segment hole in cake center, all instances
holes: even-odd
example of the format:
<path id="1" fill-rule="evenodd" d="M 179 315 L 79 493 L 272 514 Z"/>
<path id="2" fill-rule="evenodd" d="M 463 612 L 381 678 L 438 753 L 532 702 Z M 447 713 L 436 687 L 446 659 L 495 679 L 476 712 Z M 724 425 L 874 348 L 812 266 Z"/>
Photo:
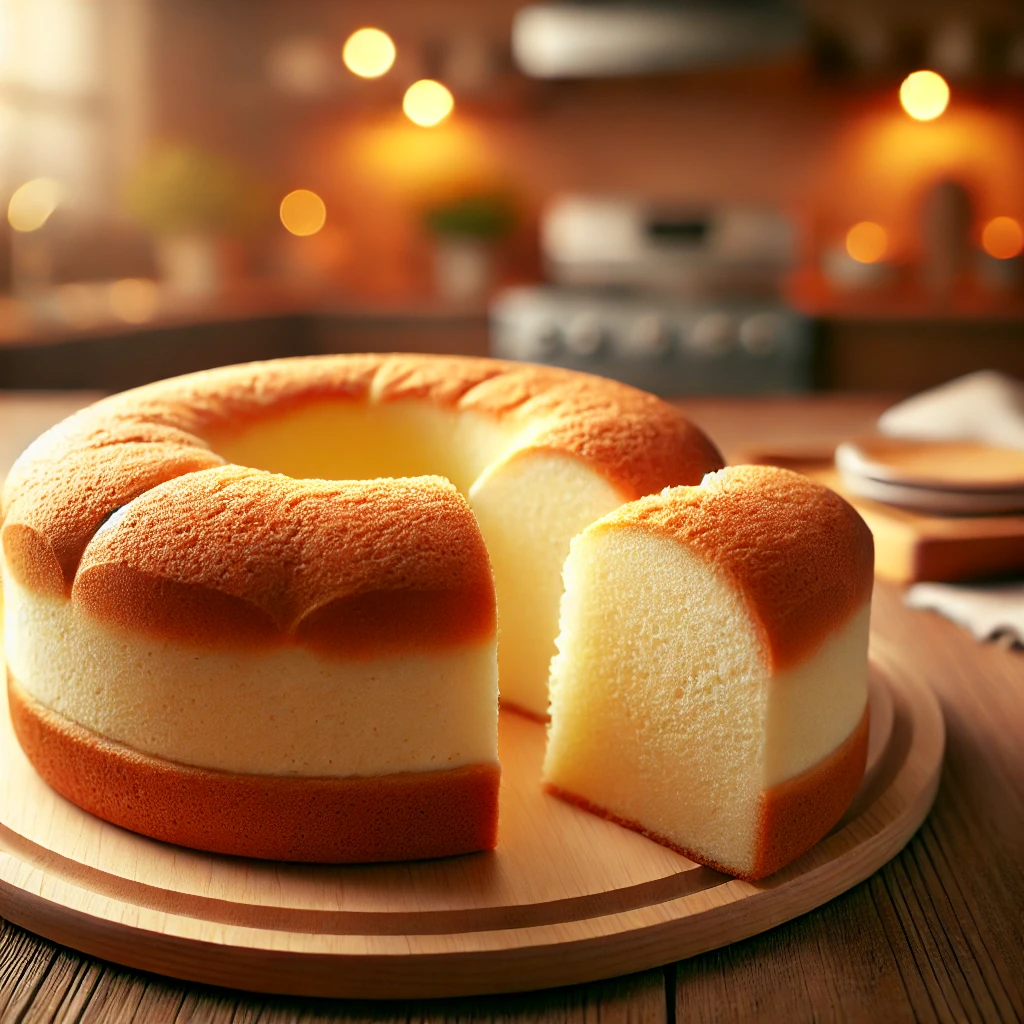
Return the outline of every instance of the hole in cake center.
<path id="1" fill-rule="evenodd" d="M 335 400 L 314 403 L 211 432 L 207 438 L 213 449 L 228 462 L 299 478 L 347 480 L 436 475 L 448 478 L 464 495 L 484 470 L 514 444 L 517 436 L 492 417 L 440 408 L 424 401 L 405 400 L 387 403 L 341 402 Z"/>

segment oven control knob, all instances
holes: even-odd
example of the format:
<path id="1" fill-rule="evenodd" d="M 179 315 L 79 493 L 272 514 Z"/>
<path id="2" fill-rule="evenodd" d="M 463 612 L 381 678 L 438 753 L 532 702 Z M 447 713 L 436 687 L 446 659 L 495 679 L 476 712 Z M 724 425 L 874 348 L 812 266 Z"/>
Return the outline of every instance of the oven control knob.
<path id="1" fill-rule="evenodd" d="M 723 355 L 734 346 L 736 335 L 736 326 L 733 318 L 727 314 L 716 312 L 705 314 L 695 323 L 686 341 L 686 346 L 691 350 L 702 355 L 713 356 Z"/>
<path id="2" fill-rule="evenodd" d="M 605 339 L 605 332 L 596 316 L 589 313 L 582 313 L 575 317 L 569 324 L 566 331 L 565 346 L 568 351 L 577 356 L 587 357 L 596 355 L 604 345 Z"/>
<path id="3" fill-rule="evenodd" d="M 750 354 L 756 356 L 768 356 L 777 350 L 783 338 L 785 326 L 783 319 L 778 314 L 770 312 L 761 312 L 753 315 L 745 319 L 739 328 L 739 338 L 741 346 Z"/>
<path id="4" fill-rule="evenodd" d="M 644 357 L 660 357 L 669 353 L 672 343 L 672 329 L 664 318 L 653 314 L 639 317 L 631 327 L 627 338 L 629 354 Z"/>

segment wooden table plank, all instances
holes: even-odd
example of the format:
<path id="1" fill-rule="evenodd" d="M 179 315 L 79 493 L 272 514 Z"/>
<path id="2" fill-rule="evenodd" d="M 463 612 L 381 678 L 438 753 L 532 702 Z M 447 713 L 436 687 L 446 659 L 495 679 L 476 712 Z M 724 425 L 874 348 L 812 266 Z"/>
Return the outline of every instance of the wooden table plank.
<path id="1" fill-rule="evenodd" d="M 79 1018 L 103 974 L 103 965 L 82 957 L 73 951 L 55 947 L 55 955 L 24 1016 L 20 1024 L 58 1019 L 75 1020 Z"/>
<path id="2" fill-rule="evenodd" d="M 31 1006 L 50 969 L 60 953 L 59 948 L 0 920 L 0 1021 L 17 1020 L 22 1018 Z"/>
<path id="3" fill-rule="evenodd" d="M 817 911 L 759 937 L 681 963 L 678 968 L 676 1017 L 678 1024 L 744 1020 L 794 1021 L 815 1020 L 881 1020 L 880 1007 L 885 1007 L 885 1021 L 915 1020 L 905 980 L 892 968 L 893 960 L 885 921 L 878 911 L 876 890 L 883 886 L 877 876 Z"/>
<path id="4" fill-rule="evenodd" d="M 520 995 L 412 1002 L 370 1002 L 266 997 L 183 983 L 117 967 L 54 945 L 5 922 L 0 922 L 0 1021 L 17 1021 L 21 1024 L 95 1024 L 106 1021 L 138 1020 L 151 1024 L 182 1022 L 281 1024 L 294 1021 L 351 1024 L 358 1022 L 462 1022 L 488 1020 L 498 1024 L 654 1024 L 666 1024 L 667 1008 L 664 971 L 656 970 L 595 984 Z"/>

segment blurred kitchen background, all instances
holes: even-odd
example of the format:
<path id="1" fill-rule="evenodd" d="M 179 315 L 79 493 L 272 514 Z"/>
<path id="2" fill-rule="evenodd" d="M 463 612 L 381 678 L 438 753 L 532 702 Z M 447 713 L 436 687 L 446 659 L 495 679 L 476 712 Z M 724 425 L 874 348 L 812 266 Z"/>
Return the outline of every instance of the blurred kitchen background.
<path id="1" fill-rule="evenodd" d="M 749 394 L 815 390 L 908 393 L 984 366 L 1024 376 L 1024 5 L 1017 0 L 682 0 L 672 3 L 521 3 L 514 0 L 0 0 L 0 389 L 115 389 L 222 363 L 304 353 L 398 350 L 491 354 L 591 369 L 667 394 Z"/>

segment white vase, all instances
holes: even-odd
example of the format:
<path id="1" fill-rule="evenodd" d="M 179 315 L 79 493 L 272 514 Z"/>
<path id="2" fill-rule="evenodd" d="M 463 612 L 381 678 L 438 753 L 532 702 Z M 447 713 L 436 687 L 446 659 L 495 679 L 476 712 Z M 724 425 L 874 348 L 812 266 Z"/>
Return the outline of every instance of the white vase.
<path id="1" fill-rule="evenodd" d="M 438 294 L 447 301 L 466 302 L 482 298 L 490 291 L 495 275 L 494 247 L 487 241 L 474 238 L 442 237 L 435 240 L 434 261 L 435 282 Z"/>
<path id="2" fill-rule="evenodd" d="M 200 234 L 183 234 L 159 237 L 156 244 L 156 258 L 162 281 L 172 293 L 185 298 L 201 298 L 211 296 L 221 290 L 223 283 L 223 263 L 217 239 L 211 236 Z"/>

